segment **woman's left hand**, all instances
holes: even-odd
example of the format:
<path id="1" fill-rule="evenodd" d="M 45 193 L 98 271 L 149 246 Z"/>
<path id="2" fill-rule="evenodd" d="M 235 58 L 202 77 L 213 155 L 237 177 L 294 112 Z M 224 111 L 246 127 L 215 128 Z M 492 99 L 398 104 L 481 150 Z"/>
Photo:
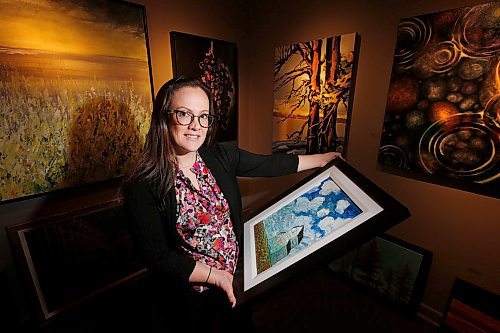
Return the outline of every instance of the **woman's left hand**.
<path id="1" fill-rule="evenodd" d="M 218 287 L 222 289 L 227 295 L 228 299 L 234 309 L 236 304 L 236 300 L 233 289 L 233 275 L 228 272 L 224 270 L 219 270 L 214 268 L 212 271 L 212 274 L 207 282 L 213 284 Z"/>

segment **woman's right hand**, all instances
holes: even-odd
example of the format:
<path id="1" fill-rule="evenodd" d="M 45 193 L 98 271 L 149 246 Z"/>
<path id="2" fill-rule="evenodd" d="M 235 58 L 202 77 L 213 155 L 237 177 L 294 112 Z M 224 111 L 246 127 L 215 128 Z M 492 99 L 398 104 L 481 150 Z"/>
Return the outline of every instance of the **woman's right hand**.
<path id="1" fill-rule="evenodd" d="M 224 270 L 219 270 L 213 267 L 211 274 L 208 280 L 208 283 L 212 284 L 222 289 L 227 295 L 228 299 L 234 309 L 236 303 L 236 299 L 234 295 L 233 286 L 233 275 L 228 272 Z"/>

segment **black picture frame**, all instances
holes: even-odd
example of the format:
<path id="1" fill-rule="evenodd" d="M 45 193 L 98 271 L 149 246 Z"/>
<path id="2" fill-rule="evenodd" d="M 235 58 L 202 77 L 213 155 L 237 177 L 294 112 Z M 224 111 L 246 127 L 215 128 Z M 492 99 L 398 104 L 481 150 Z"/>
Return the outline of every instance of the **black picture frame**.
<path id="1" fill-rule="evenodd" d="M 121 198 L 61 214 L 6 227 L 8 237 L 14 260 L 34 310 L 36 321 L 40 324 L 53 319 L 62 312 L 103 292 L 137 280 L 149 274 L 130 235 Z"/>
<path id="2" fill-rule="evenodd" d="M 250 300 L 278 285 L 294 275 L 328 263 L 370 239 L 404 220 L 410 216 L 409 210 L 402 204 L 363 175 L 343 159 L 335 159 L 327 165 L 308 176 L 284 193 L 271 201 L 258 213 L 246 221 L 244 227 L 243 268 L 237 273 L 235 286 L 237 294 L 243 302 Z M 330 176 L 341 190 L 345 191 L 355 204 L 362 208 L 362 213 L 338 229 L 326 235 L 322 244 L 314 243 L 310 246 L 311 250 L 305 255 L 294 254 L 289 256 L 289 260 L 280 266 L 280 262 L 266 271 L 256 274 L 256 255 L 252 255 L 252 227 L 264 218 L 301 196 L 307 194 L 309 190 Z M 366 216 L 364 209 L 368 207 Z M 262 279 L 259 275 L 266 274 Z"/>
<path id="3" fill-rule="evenodd" d="M 432 261 L 433 254 L 431 251 L 388 234 L 382 234 L 328 264 L 329 269 L 345 281 L 365 291 L 378 300 L 400 313 L 410 316 L 415 315 L 423 298 L 426 283 Z"/>
<path id="4" fill-rule="evenodd" d="M 170 31 L 170 39 L 172 59 L 172 65 L 174 77 L 182 75 L 199 79 L 211 90 L 213 95 L 215 112 L 218 119 L 218 127 L 216 136 L 216 140 L 220 142 L 237 142 L 238 138 L 238 80 L 237 47 L 235 43 L 208 37 L 194 35 L 182 32 Z"/>
<path id="5" fill-rule="evenodd" d="M 490 291 L 469 282 L 461 278 L 456 277 L 450 293 L 439 330 L 442 333 L 477 333 L 484 332 L 491 333 L 500 332 L 500 296 Z"/>

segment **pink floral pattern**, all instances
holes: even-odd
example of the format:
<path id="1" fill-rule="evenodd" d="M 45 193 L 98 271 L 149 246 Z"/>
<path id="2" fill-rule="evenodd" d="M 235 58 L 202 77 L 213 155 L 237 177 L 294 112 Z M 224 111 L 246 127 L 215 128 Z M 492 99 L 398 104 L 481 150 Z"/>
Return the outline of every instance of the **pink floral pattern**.
<path id="1" fill-rule="evenodd" d="M 185 176 L 182 170 L 178 171 L 175 184 L 178 217 L 176 228 L 183 241 L 182 248 L 186 253 L 196 260 L 221 270 L 225 270 L 234 275 L 238 256 L 238 247 L 230 216 L 230 210 L 226 199 L 217 184 L 213 176 L 199 155 L 197 155 L 197 159 L 191 170 L 196 176 L 200 190 L 196 189 L 189 178 Z M 192 287 L 197 291 L 202 292 L 207 287 L 196 285 Z"/>

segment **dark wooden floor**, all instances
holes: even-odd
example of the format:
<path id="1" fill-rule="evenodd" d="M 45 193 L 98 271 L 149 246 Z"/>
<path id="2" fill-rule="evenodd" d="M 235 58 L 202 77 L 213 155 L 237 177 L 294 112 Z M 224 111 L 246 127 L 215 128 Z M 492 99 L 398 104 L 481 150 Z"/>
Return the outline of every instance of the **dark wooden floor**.
<path id="1" fill-rule="evenodd" d="M 340 280 L 327 270 L 318 270 L 293 282 L 262 300 L 255 306 L 253 317 L 258 332 L 323 332 L 321 331 L 348 333 L 371 332 L 398 333 L 432 333 L 437 332 L 437 328 L 415 316 L 404 316 L 393 309 L 389 308 L 360 290 Z M 282 325 L 286 330 L 278 329 Z"/>
<path id="2" fill-rule="evenodd" d="M 387 307 L 365 293 L 340 280 L 327 270 L 318 270 L 294 280 L 266 295 L 252 306 L 252 317 L 256 333 L 274 332 L 320 332 L 324 331 L 346 333 L 354 332 L 415 333 L 431 333 L 438 332 L 436 328 L 415 316 L 410 318 L 403 316 L 393 309 Z M 154 310 L 153 293 L 150 282 L 146 279 L 134 284 L 114 290 L 68 311 L 43 328 L 17 328 L 11 332 L 39 333 L 89 333 L 132 332 L 153 333 Z"/>

